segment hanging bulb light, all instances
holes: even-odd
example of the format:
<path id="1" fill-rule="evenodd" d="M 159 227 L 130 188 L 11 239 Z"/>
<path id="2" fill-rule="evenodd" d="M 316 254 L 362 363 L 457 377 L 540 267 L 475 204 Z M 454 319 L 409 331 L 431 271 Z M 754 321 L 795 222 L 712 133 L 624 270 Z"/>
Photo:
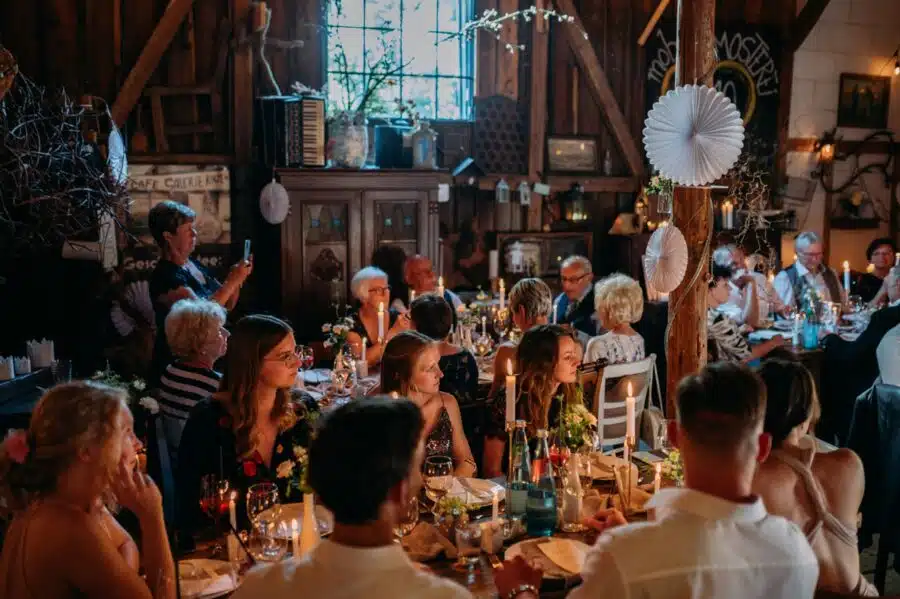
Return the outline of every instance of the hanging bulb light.
<path id="1" fill-rule="evenodd" d="M 894 69 L 894 74 L 895 76 L 900 75 L 900 59 L 896 59 Z"/>

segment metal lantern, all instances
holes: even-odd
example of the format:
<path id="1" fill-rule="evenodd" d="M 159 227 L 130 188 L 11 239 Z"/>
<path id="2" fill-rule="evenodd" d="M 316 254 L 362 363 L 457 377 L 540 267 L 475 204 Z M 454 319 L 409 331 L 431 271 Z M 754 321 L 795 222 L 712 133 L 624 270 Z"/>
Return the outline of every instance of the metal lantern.
<path id="1" fill-rule="evenodd" d="M 588 218 L 585 208 L 584 195 L 584 189 L 582 185 L 578 183 L 573 183 L 570 189 L 561 195 L 562 205 L 562 213 L 566 220 L 574 222 L 587 220 Z"/>
<path id="2" fill-rule="evenodd" d="M 523 206 L 530 206 L 531 200 L 531 189 L 528 183 L 523 180 L 518 187 L 518 191 L 520 200 L 520 204 Z"/>
<path id="3" fill-rule="evenodd" d="M 510 188 L 508 184 L 504 179 L 500 179 L 496 187 L 495 192 L 495 196 L 497 203 L 504 204 L 510 202 Z"/>

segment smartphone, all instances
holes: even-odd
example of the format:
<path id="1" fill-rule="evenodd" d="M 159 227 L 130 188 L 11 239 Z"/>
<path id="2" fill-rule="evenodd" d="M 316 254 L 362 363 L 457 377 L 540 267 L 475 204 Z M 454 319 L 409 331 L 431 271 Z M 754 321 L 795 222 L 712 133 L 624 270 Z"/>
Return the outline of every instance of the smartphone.
<path id="1" fill-rule="evenodd" d="M 249 261 L 250 257 L 251 247 L 251 241 L 249 238 L 245 240 L 244 247 L 243 260 L 245 261 Z"/>

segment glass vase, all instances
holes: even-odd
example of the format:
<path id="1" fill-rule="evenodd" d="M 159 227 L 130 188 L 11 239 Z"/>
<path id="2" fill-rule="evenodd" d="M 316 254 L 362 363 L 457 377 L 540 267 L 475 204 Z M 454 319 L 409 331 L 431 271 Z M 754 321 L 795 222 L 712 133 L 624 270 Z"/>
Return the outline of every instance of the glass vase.
<path id="1" fill-rule="evenodd" d="M 661 191 L 657 196 L 657 211 L 658 215 L 671 216 L 672 212 L 673 198 L 673 191 Z"/>
<path id="2" fill-rule="evenodd" d="M 357 115 L 340 114 L 333 119 L 329 126 L 328 157 L 332 167 L 358 169 L 365 165 L 369 153 L 368 130 L 364 117 Z"/>

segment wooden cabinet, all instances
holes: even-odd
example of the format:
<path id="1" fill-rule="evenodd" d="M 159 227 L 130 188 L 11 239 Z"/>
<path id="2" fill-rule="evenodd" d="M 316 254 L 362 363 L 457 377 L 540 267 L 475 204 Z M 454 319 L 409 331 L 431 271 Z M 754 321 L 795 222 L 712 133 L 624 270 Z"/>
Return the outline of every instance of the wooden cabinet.
<path id="1" fill-rule="evenodd" d="M 293 323 L 300 339 L 319 338 L 321 324 L 334 319 L 335 307 L 352 303 L 348 284 L 355 273 L 368 264 L 375 249 L 381 245 L 392 245 L 402 248 L 407 255 L 420 253 L 437 261 L 439 240 L 438 223 L 438 186 L 451 180 L 446 173 L 426 171 L 351 171 L 327 169 L 284 169 L 277 172 L 290 197 L 291 211 L 281 228 L 281 313 Z"/>

